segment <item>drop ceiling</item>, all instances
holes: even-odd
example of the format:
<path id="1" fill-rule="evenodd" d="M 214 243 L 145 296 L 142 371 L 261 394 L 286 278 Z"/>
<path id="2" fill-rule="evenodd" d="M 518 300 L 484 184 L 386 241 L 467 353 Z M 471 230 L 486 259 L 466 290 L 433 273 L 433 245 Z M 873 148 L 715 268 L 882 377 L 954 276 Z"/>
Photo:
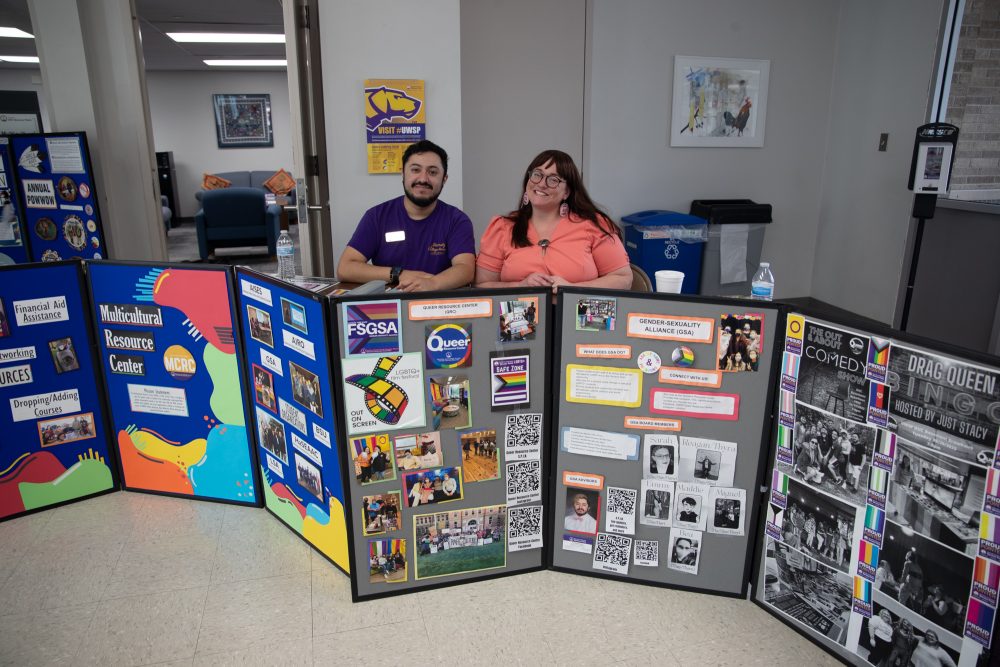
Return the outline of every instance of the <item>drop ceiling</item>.
<path id="1" fill-rule="evenodd" d="M 222 68 L 210 68 L 201 61 L 208 59 L 281 59 L 285 58 L 285 44 L 179 44 L 166 36 L 166 32 L 253 32 L 284 33 L 281 0 L 135 0 L 146 71 L 180 70 L 217 70 Z M 0 0 L 0 24 L 19 28 L 34 35 L 26 0 Z M 37 55 L 33 39 L 0 38 L 0 55 Z M 38 69 L 38 64 L 0 63 L 0 69 Z M 251 67 L 239 67 L 240 72 L 255 69 Z"/>

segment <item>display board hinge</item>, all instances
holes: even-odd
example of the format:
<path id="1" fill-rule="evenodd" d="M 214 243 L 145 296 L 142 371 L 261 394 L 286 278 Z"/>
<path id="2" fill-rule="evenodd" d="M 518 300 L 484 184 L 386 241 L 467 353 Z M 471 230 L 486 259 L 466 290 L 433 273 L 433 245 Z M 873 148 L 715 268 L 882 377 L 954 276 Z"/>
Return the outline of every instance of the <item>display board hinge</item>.
<path id="1" fill-rule="evenodd" d="M 309 5 L 303 4 L 298 6 L 298 22 L 297 29 L 310 30 L 310 16 Z"/>

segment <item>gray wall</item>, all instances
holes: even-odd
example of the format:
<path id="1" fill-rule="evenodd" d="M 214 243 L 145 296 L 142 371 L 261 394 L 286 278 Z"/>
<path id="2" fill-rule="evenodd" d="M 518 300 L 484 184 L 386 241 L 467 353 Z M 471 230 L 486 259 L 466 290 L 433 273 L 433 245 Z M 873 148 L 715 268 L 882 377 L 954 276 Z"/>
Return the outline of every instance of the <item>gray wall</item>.
<path id="1" fill-rule="evenodd" d="M 975 209 L 997 208 L 967 203 L 954 202 L 939 206 L 933 219 L 926 221 L 918 263 L 918 269 L 907 331 L 982 352 L 998 353 L 991 345 L 1000 298 L 1000 271 L 996 259 L 996 249 L 1000 247 L 1000 214 Z"/>
<path id="2" fill-rule="evenodd" d="M 194 193 L 201 189 L 202 174 L 246 170 L 276 170 L 283 168 L 294 175 L 292 164 L 292 143 L 286 71 L 275 72 L 197 72 L 193 71 L 173 72 L 155 71 L 146 73 L 155 151 L 172 151 L 174 155 L 180 211 L 173 214 L 182 217 L 193 217 L 200 207 Z M 212 94 L 270 93 L 274 144 L 272 148 L 219 149 L 217 143 Z"/>
<path id="3" fill-rule="evenodd" d="M 826 151 L 838 3 L 816 1 L 764 0 L 749 4 L 735 0 L 692 3 L 675 0 L 593 0 L 591 59 L 586 145 L 586 180 L 594 197 L 616 217 L 655 207 L 688 213 L 693 198 L 748 198 L 773 205 L 775 221 L 766 232 L 763 256 L 772 262 L 777 296 L 808 295 L 812 276 L 810 261 L 817 233 L 822 157 Z M 771 60 L 764 147 L 736 149 L 670 147 L 668 138 L 674 55 L 751 58 Z"/>
<path id="4" fill-rule="evenodd" d="M 887 0 L 875 3 L 851 0 L 842 3 L 837 28 L 836 60 L 826 159 L 813 155 L 817 168 L 824 173 L 819 232 L 816 244 L 811 296 L 885 323 L 893 320 L 913 199 L 906 187 L 915 128 L 926 122 L 943 0 Z M 890 133 L 887 152 L 876 152 L 880 132 Z"/>
<path id="5" fill-rule="evenodd" d="M 580 167 L 583 148 L 583 113 L 586 3 L 561 0 L 508 0 L 504 2 L 464 2 L 461 7 L 461 62 L 465 206 L 479 239 L 492 217 L 512 210 L 519 202 L 524 171 L 535 154 L 552 147 L 569 153 Z"/>
<path id="6" fill-rule="evenodd" d="M 364 212 L 381 201 L 402 195 L 401 174 L 368 175 L 363 90 L 366 78 L 425 79 L 427 137 L 445 148 L 449 155 L 449 179 L 443 190 L 442 200 L 461 208 L 463 204 L 463 175 L 461 71 L 459 0 L 423 0 L 418 3 L 401 0 L 383 0 L 377 6 L 363 0 L 341 0 L 322 3 L 319 17 L 323 66 L 323 84 L 329 172 L 333 255 L 336 262 Z"/>

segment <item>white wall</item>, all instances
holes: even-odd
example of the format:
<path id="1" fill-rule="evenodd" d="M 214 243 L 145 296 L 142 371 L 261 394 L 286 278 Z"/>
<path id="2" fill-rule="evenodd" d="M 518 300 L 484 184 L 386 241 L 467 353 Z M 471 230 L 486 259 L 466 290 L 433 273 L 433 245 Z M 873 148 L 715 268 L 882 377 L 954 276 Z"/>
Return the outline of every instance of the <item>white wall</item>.
<path id="1" fill-rule="evenodd" d="M 585 178 L 592 195 L 616 217 L 655 207 L 687 213 L 693 198 L 748 198 L 773 205 L 774 223 L 767 228 L 763 256 L 772 262 L 778 296 L 808 296 L 812 277 L 811 258 L 817 235 L 822 165 L 827 141 L 838 2 L 785 0 L 686 2 L 682 0 L 590 0 L 593 7 L 591 26 L 592 38 L 585 149 Z M 670 148 L 668 138 L 674 55 L 734 57 L 771 60 L 764 148 Z"/>
<path id="2" fill-rule="evenodd" d="M 46 131 L 51 131 L 51 123 L 48 112 L 48 104 L 43 85 L 40 70 L 36 69 L 20 69 L 0 69 L 0 90 L 19 91 L 33 91 L 37 93 L 39 105 L 43 126 Z"/>
<path id="3" fill-rule="evenodd" d="M 282 70 L 277 72 L 234 72 L 230 71 L 206 72 L 182 71 L 175 72 L 153 71 L 146 73 L 150 112 L 156 151 L 172 151 L 174 156 L 180 212 L 174 212 L 177 217 L 193 217 L 200 207 L 194 195 L 200 188 L 204 173 L 248 170 L 276 170 L 283 168 L 293 174 L 287 78 Z M 271 99 L 274 148 L 218 148 L 212 101 L 212 94 L 249 94 L 270 93 Z"/>
<path id="4" fill-rule="evenodd" d="M 363 89 L 365 78 L 425 79 L 427 138 L 444 147 L 449 155 L 449 179 L 444 187 L 442 200 L 462 208 L 463 175 L 459 0 L 384 0 L 376 4 L 363 0 L 341 0 L 335 3 L 322 3 L 319 13 L 320 21 L 325 115 L 330 181 L 330 196 L 334 258 L 339 256 L 365 210 L 378 203 L 402 194 L 401 175 L 367 175 Z"/>
<path id="5" fill-rule="evenodd" d="M 913 197 L 906 189 L 915 128 L 926 122 L 935 63 L 935 52 L 941 20 L 942 0 L 885 0 L 873 3 L 862 0 L 846 0 L 842 5 L 837 28 L 838 37 L 828 154 L 823 167 L 825 174 L 812 285 L 812 296 L 868 317 L 889 323 L 893 320 Z M 880 132 L 889 132 L 888 151 L 880 153 L 876 150 Z"/>
<path id="6" fill-rule="evenodd" d="M 464 166 L 464 208 L 474 223 L 478 240 L 493 216 L 505 213 L 517 207 L 524 172 L 534 155 L 549 147 L 569 153 L 580 167 L 583 148 L 583 124 L 582 101 L 584 96 L 586 3 L 561 0 L 506 0 L 502 3 L 463 2 L 461 15 L 462 111 Z"/>

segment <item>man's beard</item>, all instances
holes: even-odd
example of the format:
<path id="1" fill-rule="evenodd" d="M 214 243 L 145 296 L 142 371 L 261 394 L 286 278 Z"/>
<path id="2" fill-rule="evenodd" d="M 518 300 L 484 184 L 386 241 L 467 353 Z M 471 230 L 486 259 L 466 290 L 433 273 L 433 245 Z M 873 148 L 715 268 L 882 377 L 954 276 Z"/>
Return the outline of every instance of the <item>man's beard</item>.
<path id="1" fill-rule="evenodd" d="M 435 202 L 440 197 L 440 191 L 436 192 L 429 196 L 425 197 L 419 197 L 414 194 L 409 187 L 404 187 L 404 194 L 412 203 L 421 208 L 426 207 Z"/>

